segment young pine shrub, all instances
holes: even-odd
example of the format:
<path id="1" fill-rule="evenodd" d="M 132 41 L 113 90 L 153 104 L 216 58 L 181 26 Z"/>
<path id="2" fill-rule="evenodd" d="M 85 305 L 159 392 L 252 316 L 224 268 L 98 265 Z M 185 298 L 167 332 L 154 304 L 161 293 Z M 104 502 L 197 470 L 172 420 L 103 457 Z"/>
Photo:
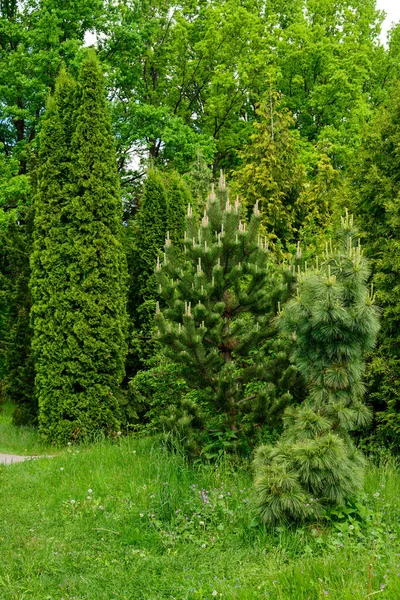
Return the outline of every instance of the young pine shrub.
<path id="1" fill-rule="evenodd" d="M 158 305 L 156 319 L 159 330 L 159 339 L 168 358 L 174 363 L 180 365 L 180 372 L 189 390 L 164 418 L 164 426 L 178 435 L 192 455 L 203 454 L 210 459 L 225 451 L 248 452 L 262 428 L 274 424 L 279 418 L 283 409 L 293 398 L 289 392 L 290 382 L 296 375 L 296 370 L 279 356 L 275 365 L 286 364 L 278 378 L 273 368 L 275 364 L 266 351 L 266 344 L 276 333 L 271 323 L 278 302 L 287 292 L 287 284 L 280 279 L 270 260 L 266 242 L 258 235 L 261 216 L 256 204 L 248 225 L 244 222 L 240 202 L 231 203 L 222 173 L 218 193 L 211 192 L 203 217 L 200 222 L 193 214 L 189 204 L 184 239 L 184 252 L 167 237 L 164 258 L 157 265 L 156 272 L 159 294 L 162 299 L 162 310 Z"/>
<path id="2" fill-rule="evenodd" d="M 299 275 L 296 296 L 286 304 L 278 319 L 280 328 L 295 339 L 295 348 L 292 358 L 308 386 L 308 396 L 302 405 L 287 409 L 284 419 L 284 431 L 276 447 L 262 446 L 257 450 L 254 461 L 256 494 L 260 517 L 266 524 L 320 517 L 326 505 L 342 505 L 357 494 L 362 484 L 364 459 L 354 446 L 350 434 L 352 430 L 367 426 L 370 421 L 370 414 L 363 402 L 364 391 L 363 378 L 366 354 L 374 347 L 379 326 L 374 300 L 367 288 L 369 272 L 359 244 L 354 246 L 355 232 L 352 219 L 347 215 L 342 221 L 337 250 L 328 250 L 323 264 Z"/>

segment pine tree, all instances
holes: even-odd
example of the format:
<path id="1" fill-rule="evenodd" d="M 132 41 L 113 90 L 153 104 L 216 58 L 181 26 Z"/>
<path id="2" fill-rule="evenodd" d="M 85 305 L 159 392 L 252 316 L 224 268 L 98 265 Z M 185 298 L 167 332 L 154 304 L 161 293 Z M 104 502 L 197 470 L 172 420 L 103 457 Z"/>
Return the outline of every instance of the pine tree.
<path id="1" fill-rule="evenodd" d="M 167 237 L 164 258 L 158 260 L 156 272 L 160 295 L 166 307 L 157 309 L 156 317 L 159 329 L 159 339 L 171 361 L 180 365 L 182 375 L 190 391 L 178 406 L 172 406 L 164 422 L 165 427 L 179 434 L 192 454 L 205 453 L 207 457 L 225 449 L 248 451 L 258 430 L 267 424 L 272 425 L 291 398 L 286 380 L 282 390 L 268 367 L 264 350 L 265 344 L 274 334 L 270 319 L 277 301 L 287 288 L 282 284 L 270 263 L 266 240 L 262 240 L 258 234 L 262 214 L 256 205 L 248 226 L 243 219 L 242 209 L 238 199 L 234 205 L 230 202 L 224 176 L 221 175 L 218 194 L 211 192 L 203 218 L 199 222 L 189 205 L 184 242 L 184 255 Z M 294 374 L 288 369 L 287 378 Z"/>
<path id="2" fill-rule="evenodd" d="M 350 432 L 356 428 L 365 427 L 370 420 L 370 414 L 363 401 L 364 390 L 363 379 L 366 355 L 374 346 L 378 329 L 377 312 L 366 284 L 369 274 L 368 266 L 362 255 L 360 246 L 354 245 L 356 234 L 351 219 L 348 215 L 343 219 L 337 250 L 328 250 L 323 265 L 299 275 L 297 297 L 289 301 L 280 316 L 281 329 L 297 339 L 293 358 L 308 387 L 308 396 L 302 405 L 286 410 L 282 437 L 275 446 L 262 446 L 257 451 L 254 463 L 256 473 L 255 484 L 260 516 L 266 524 L 321 516 L 325 505 L 341 505 L 347 500 L 354 498 L 361 486 L 364 460 L 351 441 Z"/>
<path id="3" fill-rule="evenodd" d="M 96 56 L 91 52 L 83 63 L 75 92 L 71 82 L 63 73 L 57 84 L 54 97 L 50 99 L 41 135 L 41 146 L 39 158 L 38 189 L 35 201 L 34 242 L 31 285 L 33 299 L 32 318 L 34 333 L 33 348 L 36 372 L 36 390 L 39 406 L 39 426 L 43 438 L 58 443 L 71 439 L 88 439 L 101 432 L 110 434 L 119 427 L 118 387 L 124 373 L 126 316 L 125 309 L 126 264 L 120 239 L 122 210 L 114 144 L 106 103 L 102 73 Z"/>

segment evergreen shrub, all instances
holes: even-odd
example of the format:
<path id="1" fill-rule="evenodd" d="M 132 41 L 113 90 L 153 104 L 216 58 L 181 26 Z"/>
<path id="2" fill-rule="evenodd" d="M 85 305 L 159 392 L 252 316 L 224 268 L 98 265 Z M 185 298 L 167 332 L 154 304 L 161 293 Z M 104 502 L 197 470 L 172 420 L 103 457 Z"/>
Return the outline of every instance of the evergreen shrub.
<path id="1" fill-rule="evenodd" d="M 178 403 L 171 406 L 164 419 L 164 427 L 177 435 L 192 455 L 212 458 L 224 451 L 236 451 L 248 453 L 261 431 L 279 423 L 283 408 L 293 400 L 290 390 L 297 375 L 297 368 L 289 363 L 284 348 L 275 347 L 274 352 L 267 351 L 277 333 L 271 322 L 279 301 L 288 296 L 292 275 L 285 269 L 285 279 L 271 260 L 266 241 L 259 236 L 261 216 L 256 204 L 249 224 L 244 219 L 240 202 L 231 202 L 223 174 L 221 174 L 218 191 L 210 194 L 203 217 L 199 221 L 189 205 L 184 238 L 184 252 L 167 237 L 164 256 L 157 264 L 156 273 L 159 294 L 162 304 L 158 303 L 156 318 L 159 329 L 159 340 L 165 354 L 171 362 L 180 365 L 182 376 L 189 390 Z"/>
<path id="2" fill-rule="evenodd" d="M 361 489 L 364 459 L 353 443 L 351 436 L 351 430 L 367 427 L 372 417 L 363 400 L 365 390 L 363 380 L 366 356 L 374 346 L 378 329 L 378 319 L 373 297 L 367 287 L 369 272 L 368 265 L 362 254 L 351 218 L 347 215 L 343 220 L 336 249 L 328 248 L 323 263 L 298 275 L 297 295 L 285 305 L 279 317 L 280 328 L 295 339 L 295 348 L 292 357 L 307 385 L 308 396 L 300 406 L 288 408 L 284 418 L 284 431 L 276 446 L 264 445 L 257 449 L 254 461 L 255 475 L 255 489 L 260 517 L 267 524 L 321 517 L 325 506 L 338 506 L 353 498 Z"/>

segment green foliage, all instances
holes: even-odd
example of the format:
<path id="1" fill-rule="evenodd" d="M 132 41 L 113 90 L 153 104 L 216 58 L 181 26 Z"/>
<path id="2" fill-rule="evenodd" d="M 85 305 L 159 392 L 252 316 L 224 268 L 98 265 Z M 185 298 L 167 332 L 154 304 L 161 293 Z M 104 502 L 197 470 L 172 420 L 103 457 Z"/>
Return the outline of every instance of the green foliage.
<path id="1" fill-rule="evenodd" d="M 318 237 L 323 237 L 339 201 L 338 194 L 341 189 L 341 177 L 331 164 L 332 145 L 328 143 L 313 145 L 302 139 L 299 131 L 294 128 L 295 121 L 287 109 L 282 106 L 284 100 L 271 92 L 268 98 L 264 98 L 257 112 L 257 120 L 253 125 L 254 132 L 250 137 L 248 144 L 238 154 L 242 162 L 241 166 L 235 171 L 235 190 L 243 197 L 248 211 L 257 200 L 262 216 L 262 225 L 270 240 L 279 247 L 283 245 L 286 250 L 295 242 L 301 239 L 315 249 L 319 244 Z"/>
<path id="2" fill-rule="evenodd" d="M 32 334 L 29 315 L 31 306 L 31 300 L 29 290 L 30 269 L 27 260 L 31 246 L 32 228 L 32 212 L 30 208 L 21 206 L 17 213 L 11 213 L 4 234 L 2 277 L 3 314 L 5 330 L 3 334 L 5 367 L 4 378 L 4 400 L 15 404 L 14 421 L 18 424 L 28 424 L 36 421 L 37 413 L 37 405 L 34 395 L 34 373 L 31 352 L 31 340 Z"/>
<path id="3" fill-rule="evenodd" d="M 119 191 L 114 144 L 104 93 L 102 73 L 95 55 L 89 54 L 83 65 L 75 92 L 73 83 L 63 73 L 58 81 L 54 97 L 50 99 L 41 135 L 37 193 L 35 197 L 34 248 L 32 259 L 31 289 L 33 298 L 32 321 L 34 330 L 33 349 L 36 373 L 36 390 L 39 406 L 39 425 L 43 439 L 59 443 L 72 439 L 90 438 L 100 432 L 111 433 L 119 428 L 117 390 L 124 373 L 126 316 L 125 306 L 126 265 L 120 238 L 122 209 Z"/>
<path id="4" fill-rule="evenodd" d="M 188 205 L 194 202 L 188 187 L 183 179 L 175 172 L 169 175 L 167 183 L 167 222 L 166 226 L 171 239 L 174 244 L 183 246 L 183 239 L 185 227 L 185 220 Z"/>
<path id="5" fill-rule="evenodd" d="M 199 148 L 196 153 L 196 157 L 190 166 L 190 169 L 185 173 L 184 177 L 186 180 L 190 189 L 194 202 L 195 207 L 203 209 L 204 200 L 207 196 L 212 183 L 212 173 L 203 154 Z"/>
<path id="6" fill-rule="evenodd" d="M 263 218 L 262 223 L 270 238 L 275 240 L 278 238 L 288 244 L 296 238 L 296 233 L 304 216 L 300 213 L 298 200 L 305 182 L 306 176 L 305 166 L 301 159 L 302 143 L 298 133 L 293 127 L 294 121 L 287 110 L 276 107 L 276 98 L 271 95 L 270 100 L 262 104 L 258 112 L 258 121 L 254 123 L 255 132 L 250 136 L 250 143 L 239 154 L 243 164 L 236 174 L 237 190 L 245 199 L 248 210 L 257 201 Z"/>
<path id="7" fill-rule="evenodd" d="M 159 364 L 146 370 L 139 371 L 129 383 L 129 402 L 127 408 L 127 416 L 130 427 L 142 434 L 151 434 L 160 431 L 163 426 L 165 415 L 172 406 L 178 405 L 181 398 L 187 391 L 187 386 L 181 375 L 179 365 L 165 361 L 162 357 L 158 357 Z"/>
<path id="8" fill-rule="evenodd" d="M 168 220 L 170 216 L 168 206 L 168 193 L 161 173 L 154 169 L 150 169 L 147 174 L 136 225 L 134 248 L 131 259 L 131 276 L 135 281 L 135 285 L 130 287 L 129 296 L 129 307 L 134 336 L 131 343 L 129 360 L 131 364 L 132 375 L 143 367 L 144 361 L 153 355 L 155 350 L 152 340 L 154 325 L 154 319 L 156 288 L 154 269 L 157 258 L 162 252 L 167 230 Z M 179 222 L 179 218 L 176 219 L 176 227 Z"/>
<path id="9" fill-rule="evenodd" d="M 361 488 L 364 459 L 354 446 L 349 434 L 354 429 L 367 427 L 371 417 L 363 401 L 364 389 L 363 380 L 365 356 L 374 346 L 378 329 L 377 311 L 366 285 L 369 274 L 368 266 L 359 246 L 354 245 L 355 232 L 351 218 L 347 215 L 342 220 L 337 249 L 328 249 L 323 265 L 299 275 L 297 296 L 286 305 L 279 319 L 281 329 L 294 337 L 297 343 L 292 357 L 308 387 L 308 396 L 302 406 L 286 410 L 282 437 L 275 447 L 263 446 L 258 449 L 254 462 L 256 473 L 255 485 L 260 517 L 266 523 L 317 518 L 322 514 L 325 505 L 342 505 L 357 494 Z"/>
<path id="10" fill-rule="evenodd" d="M 184 1 L 178 5 L 168 0 L 157 0 L 150 2 L 119 4 L 113 7 L 108 22 L 110 33 L 101 44 L 101 56 L 109 66 L 109 87 L 119 91 L 114 104 L 115 123 L 119 121 L 121 158 L 127 167 L 130 149 L 140 146 L 145 159 L 147 152 L 160 168 L 169 164 L 181 173 L 185 172 L 200 148 L 210 165 L 217 151 L 217 160 L 231 161 L 235 150 L 247 136 L 249 125 L 242 115 L 254 113 L 252 101 L 258 87 L 263 87 L 268 69 L 269 48 L 264 39 L 264 26 L 257 3 L 226 0 L 216 3 Z"/>
<path id="11" fill-rule="evenodd" d="M 32 241 L 32 212 L 30 204 L 31 188 L 29 178 L 23 171 L 19 160 L 9 152 L 5 154 L 6 146 L 2 144 L 0 150 L 0 316 L 0 376 L 3 386 L 4 399 L 18 405 L 15 411 L 15 422 L 25 423 L 35 421 L 37 406 L 33 395 L 34 375 L 30 349 L 32 332 L 28 322 L 31 303 L 28 286 L 30 274 L 29 257 Z"/>
<path id="12" fill-rule="evenodd" d="M 378 111 L 366 134 L 359 156 L 359 163 L 353 172 L 354 186 L 357 191 L 356 201 L 358 210 L 362 216 L 363 229 L 365 233 L 367 254 L 370 259 L 377 300 L 383 311 L 382 323 L 377 351 L 371 358 L 368 370 L 369 398 L 377 413 L 378 431 L 383 438 L 391 441 L 398 452 L 400 444 L 400 308 L 399 300 L 400 288 L 400 219 L 399 215 L 400 187 L 398 175 L 400 167 L 400 162 L 398 149 L 400 144 L 400 112 L 399 85 L 394 90 L 387 105 Z"/>
<path id="13" fill-rule="evenodd" d="M 395 26 L 391 32 L 389 48 L 384 48 L 378 39 L 383 14 L 376 9 L 375 0 L 297 0 L 290 2 L 279 0 L 221 0 L 216 3 L 188 0 L 176 4 L 170 0 L 111 4 L 107 17 L 107 35 L 100 42 L 102 60 L 107 64 L 108 84 L 113 96 L 113 120 L 116 125 L 121 168 L 127 175 L 131 168 L 130 154 L 134 151 L 144 163 L 148 155 L 162 168 L 169 166 L 184 174 L 199 148 L 216 174 L 218 168 L 232 169 L 238 165 L 237 153 L 249 139 L 257 107 L 272 84 L 282 95 L 283 105 L 295 116 L 295 125 L 303 139 L 315 143 L 328 139 L 332 144 L 332 153 L 335 168 L 345 169 L 350 165 L 361 136 L 363 125 L 374 107 L 385 99 L 387 91 L 398 77 L 399 36 Z"/>
<path id="14" fill-rule="evenodd" d="M 346 182 L 339 170 L 333 167 L 331 158 L 332 152 L 332 145 L 326 141 L 315 146 L 314 151 L 317 156 L 316 163 L 312 167 L 309 177 L 302 190 L 298 202 L 299 210 L 304 217 L 299 232 L 300 244 L 305 247 L 305 252 L 313 257 L 323 251 L 326 243 L 326 238 L 334 233 L 335 225 L 346 206 L 349 194 L 345 184 Z"/>
<path id="15" fill-rule="evenodd" d="M 258 234 L 261 216 L 256 204 L 248 226 L 244 221 L 240 203 L 231 204 L 223 175 L 221 174 L 218 194 L 211 192 L 203 217 L 199 223 L 189 206 L 184 242 L 185 250 L 184 255 L 167 237 L 163 261 L 158 260 L 156 272 L 160 295 L 166 305 L 161 311 L 158 306 L 156 317 L 160 332 L 159 339 L 171 361 L 181 365 L 182 375 L 190 391 L 177 406 L 171 406 L 170 415 L 166 415 L 165 427 L 176 432 L 193 455 L 206 452 L 212 439 L 212 455 L 216 449 L 248 451 L 260 429 L 278 423 L 282 409 L 292 398 L 283 371 L 278 378 L 266 351 L 266 343 L 276 334 L 270 322 L 279 299 L 286 295 L 290 282 L 290 273 L 285 281 L 281 279 L 269 257 L 266 242 Z M 295 373 L 291 372 L 289 380 L 295 379 Z M 281 378 L 285 382 L 282 389 L 279 382 Z"/>
<path id="16" fill-rule="evenodd" d="M 1 3 L 0 11 L 0 37 L 1 59 L 0 90 L 0 112 L 1 116 L 0 137 L 6 157 L 19 161 L 19 175 L 26 175 L 31 144 L 36 135 L 40 118 L 44 108 L 49 91 L 53 89 L 55 79 L 62 65 L 74 63 L 86 31 L 92 29 L 100 22 L 103 11 L 103 4 L 101 0 L 79 0 L 69 5 L 61 5 L 54 0 L 43 2 L 32 2 L 28 0 L 17 2 L 12 0 Z"/>
<path id="17" fill-rule="evenodd" d="M 18 422 L 30 421 L 35 418 L 37 407 L 33 394 L 33 371 L 31 357 L 31 331 L 29 325 L 30 300 L 28 288 L 29 276 L 29 255 L 31 247 L 33 176 L 37 133 L 49 90 L 53 89 L 56 75 L 63 63 L 70 64 L 75 62 L 86 30 L 94 26 L 102 12 L 102 0 L 78 1 L 69 7 L 50 0 L 45 2 L 13 1 L 1 2 L 0 11 L 0 199 L 0 251 L 1 255 L 0 276 L 0 293 L 2 297 L 0 308 L 1 376 L 7 398 L 18 404 L 15 417 Z"/>
<path id="18" fill-rule="evenodd" d="M 275 50 L 274 60 L 277 87 L 283 95 L 285 104 L 296 118 L 296 125 L 303 136 L 311 142 L 327 138 L 333 143 L 334 165 L 342 168 L 350 165 L 355 149 L 360 142 L 363 123 L 370 111 L 371 92 L 381 94 L 391 78 L 390 53 L 381 52 L 377 42 L 382 15 L 377 9 L 375 0 L 345 0 L 339 4 L 336 0 L 297 0 L 293 2 L 283 2 L 279 0 L 269 0 L 267 13 L 269 26 L 274 32 Z"/>

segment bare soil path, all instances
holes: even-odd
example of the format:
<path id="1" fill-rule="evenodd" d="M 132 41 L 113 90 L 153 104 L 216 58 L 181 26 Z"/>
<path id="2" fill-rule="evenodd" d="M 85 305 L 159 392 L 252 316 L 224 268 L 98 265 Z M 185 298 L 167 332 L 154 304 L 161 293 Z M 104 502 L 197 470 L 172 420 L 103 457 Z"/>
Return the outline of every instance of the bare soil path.
<path id="1" fill-rule="evenodd" d="M 39 457 L 33 456 L 21 456 L 12 454 L 8 454 L 0 453 L 0 465 L 9 465 L 17 462 L 21 462 L 26 460 L 30 460 Z"/>

